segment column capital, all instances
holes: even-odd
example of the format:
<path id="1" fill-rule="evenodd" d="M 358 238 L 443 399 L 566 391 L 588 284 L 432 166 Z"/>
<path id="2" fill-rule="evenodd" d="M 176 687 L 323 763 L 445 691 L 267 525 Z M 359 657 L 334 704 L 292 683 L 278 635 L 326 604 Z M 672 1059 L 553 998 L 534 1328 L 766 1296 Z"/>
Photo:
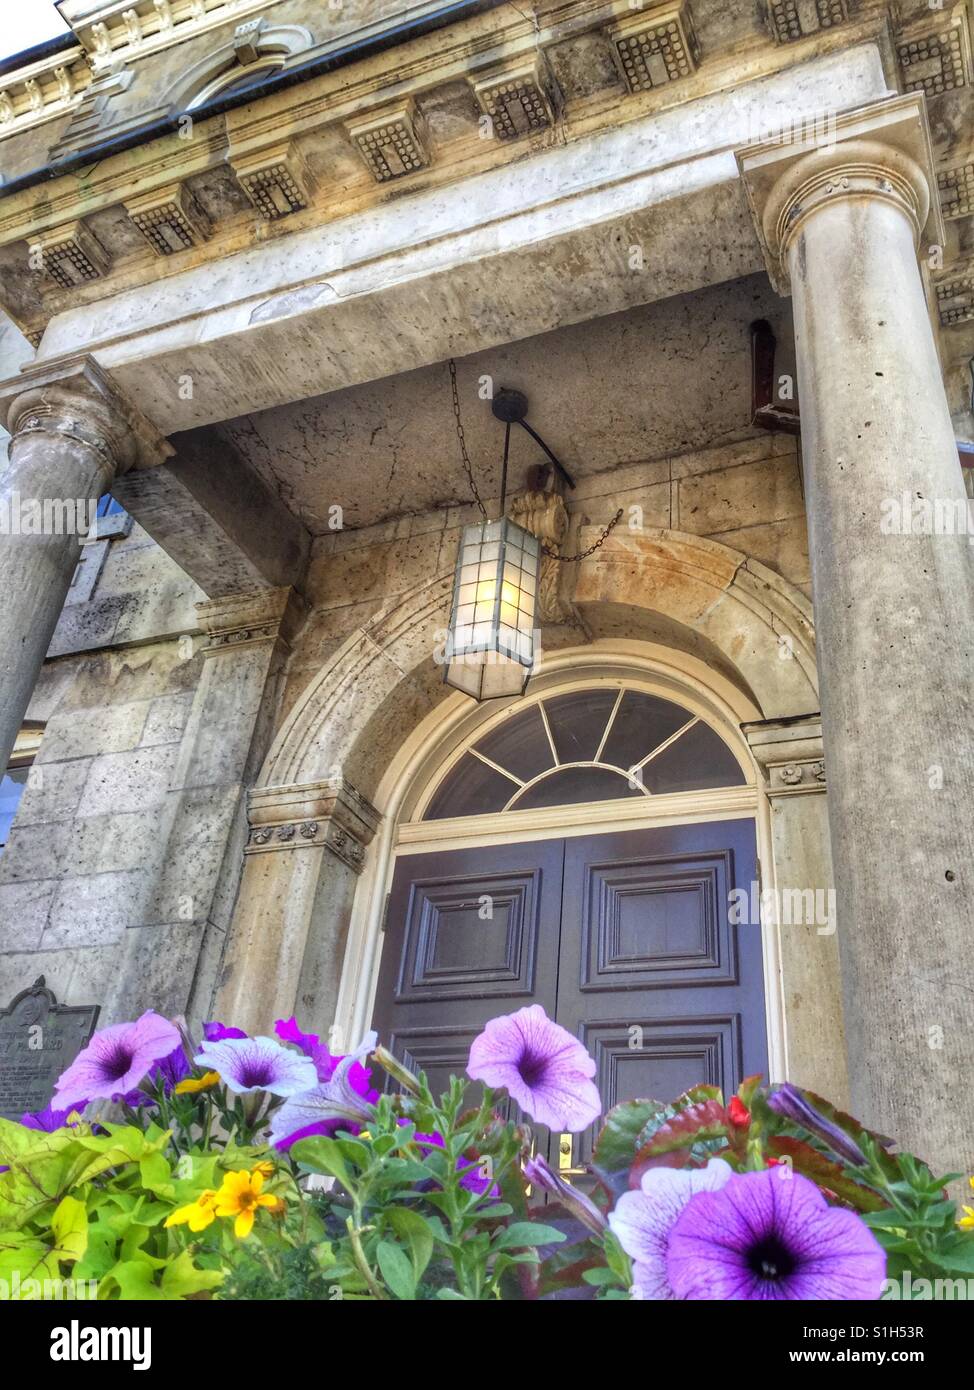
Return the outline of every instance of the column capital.
<path id="1" fill-rule="evenodd" d="M 841 200 L 879 199 L 898 207 L 912 224 L 915 241 L 943 245 L 944 236 L 925 101 L 921 92 L 887 98 L 842 112 L 827 112 L 778 138 L 746 146 L 735 153 L 770 278 L 777 292 L 787 294 L 790 288 L 788 253 L 803 225 L 820 209 Z"/>
<path id="2" fill-rule="evenodd" d="M 366 847 L 373 838 L 381 817 L 379 812 L 342 777 L 283 787 L 252 788 L 248 800 L 249 837 L 245 853 L 262 853 L 324 845 L 357 873 L 363 868 Z"/>
<path id="3" fill-rule="evenodd" d="M 272 588 L 268 587 L 202 601 L 196 604 L 200 626 L 209 639 L 205 652 L 210 655 L 230 649 L 236 651 L 248 646 L 280 640 L 289 642 L 306 617 L 307 603 L 292 587 Z"/>
<path id="4" fill-rule="evenodd" d="M 778 797 L 826 791 L 826 777 L 820 713 L 804 715 L 742 724 L 742 731 L 763 775 L 768 796 L 773 800 Z"/>
<path id="5" fill-rule="evenodd" d="M 0 384 L 0 413 L 14 442 L 29 436 L 61 437 L 85 446 L 102 459 L 107 476 L 106 487 L 117 477 L 133 468 L 154 466 L 173 454 L 172 446 L 117 389 L 93 357 L 86 356 L 51 364 L 39 364 Z"/>

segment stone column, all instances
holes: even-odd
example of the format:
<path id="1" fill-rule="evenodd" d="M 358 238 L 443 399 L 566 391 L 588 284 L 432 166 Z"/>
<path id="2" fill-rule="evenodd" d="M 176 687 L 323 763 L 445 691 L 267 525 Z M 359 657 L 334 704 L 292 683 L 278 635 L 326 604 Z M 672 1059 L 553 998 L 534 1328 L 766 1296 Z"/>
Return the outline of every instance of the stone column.
<path id="1" fill-rule="evenodd" d="M 974 921 L 974 833 L 970 797 L 974 780 L 974 556 L 957 518 L 964 515 L 964 488 L 917 255 L 943 242 L 923 99 L 913 94 L 840 115 L 821 148 L 758 145 L 738 155 L 775 283 L 793 293 L 800 406 L 818 653 L 852 1106 L 862 1119 L 928 1160 L 938 1171 L 974 1169 L 974 1118 L 972 1114 L 971 940 Z M 952 525 L 911 525 L 910 505 L 921 499 L 956 518 Z"/>
<path id="2" fill-rule="evenodd" d="M 837 936 L 838 924 L 831 854 L 821 722 L 818 714 L 744 724 L 743 731 L 763 775 L 771 814 L 773 866 L 761 865 L 762 906 L 777 927 L 784 1008 L 787 1079 L 819 1094 L 845 1109 L 848 1105 L 848 1082 Z"/>
<path id="3" fill-rule="evenodd" d="M 6 766 L 79 559 L 81 541 L 98 498 L 109 490 L 115 478 L 136 464 L 159 462 L 171 450 L 122 399 L 90 358 L 61 371 L 26 375 L 7 396 L 6 425 L 10 433 L 9 460 L 0 472 L 0 769 Z"/>
<path id="4" fill-rule="evenodd" d="M 333 1022 L 356 881 L 379 821 L 379 812 L 341 778 L 301 785 L 255 788 L 249 795 L 250 830 L 235 917 L 227 945 L 214 1015 L 253 1032 L 268 1032 L 275 1019 L 298 1012 L 301 1025 L 325 1035 Z"/>

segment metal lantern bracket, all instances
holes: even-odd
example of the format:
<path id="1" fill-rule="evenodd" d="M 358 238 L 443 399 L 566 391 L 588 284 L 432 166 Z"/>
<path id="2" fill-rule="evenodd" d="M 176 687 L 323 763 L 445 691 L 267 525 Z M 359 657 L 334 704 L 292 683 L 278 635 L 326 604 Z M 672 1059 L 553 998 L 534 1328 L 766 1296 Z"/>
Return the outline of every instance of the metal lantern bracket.
<path id="1" fill-rule="evenodd" d="M 505 425 L 505 439 L 502 465 L 500 517 L 505 515 L 510 449 L 511 425 L 519 424 L 542 450 L 554 468 L 556 476 L 571 490 L 575 489 L 575 480 L 540 435 L 527 421 L 529 402 L 525 393 L 513 388 L 502 387 L 492 396 L 491 407 L 493 415 Z M 450 359 L 448 364 L 451 380 L 453 407 L 462 460 L 472 494 L 486 522 L 488 514 L 477 488 L 466 444 L 460 410 L 455 359 Z M 596 542 L 584 551 L 569 555 L 559 553 L 542 541 L 539 548 L 550 558 L 565 563 L 579 562 L 601 547 L 624 514 L 624 508 L 619 508 Z"/>

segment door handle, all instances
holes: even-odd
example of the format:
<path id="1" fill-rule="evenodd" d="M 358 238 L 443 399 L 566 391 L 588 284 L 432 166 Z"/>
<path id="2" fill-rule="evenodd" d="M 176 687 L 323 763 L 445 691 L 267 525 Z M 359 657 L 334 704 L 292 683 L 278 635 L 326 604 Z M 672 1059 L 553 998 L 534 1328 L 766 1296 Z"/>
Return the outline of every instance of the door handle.
<path id="1" fill-rule="evenodd" d="M 584 1176 L 588 1170 L 584 1167 L 573 1167 L 573 1156 L 574 1136 L 569 1132 L 560 1134 L 558 1146 L 558 1172 L 560 1177 L 567 1179 L 573 1176 Z"/>

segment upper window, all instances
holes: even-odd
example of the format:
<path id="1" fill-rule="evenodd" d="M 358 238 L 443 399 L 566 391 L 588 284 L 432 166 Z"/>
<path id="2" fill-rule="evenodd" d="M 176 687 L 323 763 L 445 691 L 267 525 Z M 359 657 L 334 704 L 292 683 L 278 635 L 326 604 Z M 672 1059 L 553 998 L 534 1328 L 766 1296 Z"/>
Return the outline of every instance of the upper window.
<path id="1" fill-rule="evenodd" d="M 9 837 L 10 829 L 28 779 L 29 766 L 8 768 L 0 781 L 0 849 L 5 845 Z"/>
<path id="2" fill-rule="evenodd" d="M 519 711 L 484 736 L 459 759 L 435 792 L 423 819 L 432 820 L 511 810 L 525 810 L 587 802 L 744 785 L 746 780 L 738 760 L 716 732 L 692 712 L 672 702 L 632 689 L 594 688 L 547 697 Z"/>

